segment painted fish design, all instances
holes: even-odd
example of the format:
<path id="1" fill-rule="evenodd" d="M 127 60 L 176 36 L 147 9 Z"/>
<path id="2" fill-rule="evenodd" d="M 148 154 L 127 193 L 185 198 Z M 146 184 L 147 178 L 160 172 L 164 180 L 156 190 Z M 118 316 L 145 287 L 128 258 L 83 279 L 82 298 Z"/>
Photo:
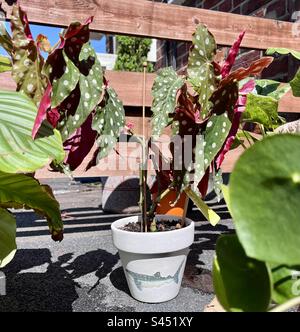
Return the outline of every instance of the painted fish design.
<path id="1" fill-rule="evenodd" d="M 179 275 L 182 268 L 184 264 L 184 260 L 183 260 L 174 276 L 170 275 L 166 277 L 162 277 L 160 272 L 157 272 L 153 275 L 149 275 L 139 274 L 131 271 L 126 268 L 126 271 L 129 275 L 134 280 L 135 284 L 140 291 L 144 288 L 149 288 L 160 287 L 160 286 L 174 282 L 177 284 L 179 283 Z"/>

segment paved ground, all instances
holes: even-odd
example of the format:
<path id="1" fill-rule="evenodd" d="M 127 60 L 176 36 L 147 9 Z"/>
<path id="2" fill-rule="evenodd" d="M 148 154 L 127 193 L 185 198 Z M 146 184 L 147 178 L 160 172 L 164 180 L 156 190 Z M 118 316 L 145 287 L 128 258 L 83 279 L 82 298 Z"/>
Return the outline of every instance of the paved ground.
<path id="1" fill-rule="evenodd" d="M 101 183 L 71 183 L 62 179 L 51 183 L 63 211 L 67 213 L 68 217 L 65 221 L 65 240 L 59 244 L 52 242 L 49 236 L 45 220 L 31 212 L 17 212 L 17 219 L 18 228 L 17 241 L 19 249 L 13 262 L 3 269 L 7 277 L 7 296 L 0 296 L 0 311 L 128 311 L 183 312 L 188 311 L 199 312 L 213 299 L 213 291 L 211 277 L 211 268 L 216 240 L 221 233 L 232 232 L 232 225 L 226 207 L 211 200 L 210 204 L 223 218 L 222 222 L 215 228 L 209 225 L 197 211 L 190 212 L 190 217 L 196 221 L 196 231 L 195 240 L 190 253 L 184 279 L 183 286 L 178 297 L 170 302 L 159 304 L 146 304 L 138 302 L 130 297 L 116 250 L 111 243 L 110 224 L 121 216 L 104 214 L 101 208 Z"/>

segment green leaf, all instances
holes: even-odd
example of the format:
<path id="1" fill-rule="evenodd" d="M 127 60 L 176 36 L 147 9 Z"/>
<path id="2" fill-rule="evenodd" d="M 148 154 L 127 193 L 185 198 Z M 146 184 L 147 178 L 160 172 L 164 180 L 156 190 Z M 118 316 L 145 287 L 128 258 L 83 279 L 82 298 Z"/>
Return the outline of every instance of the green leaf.
<path id="1" fill-rule="evenodd" d="M 256 80 L 256 90 L 258 94 L 259 95 L 268 96 L 273 98 L 279 101 L 291 88 L 289 84 L 283 84 L 279 82 L 271 80 L 264 79 L 262 80 Z"/>
<path id="2" fill-rule="evenodd" d="M 215 173 L 213 177 L 214 190 L 216 194 L 218 202 L 220 202 L 223 196 L 222 195 L 222 190 L 223 180 L 222 173 L 222 169 L 219 169 L 218 172 Z"/>
<path id="3" fill-rule="evenodd" d="M 290 83 L 291 89 L 292 87 L 293 96 L 298 97 L 300 97 L 300 69 L 299 69 L 296 74 L 294 78 Z"/>
<path id="4" fill-rule="evenodd" d="M 60 213 L 59 204 L 53 196 L 51 189 L 47 186 L 40 185 L 38 181 L 31 177 L 21 174 L 9 174 L 0 172 L 0 206 L 18 208 L 26 208 L 34 210 L 47 218 L 50 231 L 53 237 L 60 236 L 63 230 L 63 226 Z"/>
<path id="5" fill-rule="evenodd" d="M 5 27 L 4 23 L 2 22 L 0 22 L 0 45 L 6 50 L 9 55 L 12 55 L 13 46 L 11 38 Z"/>
<path id="6" fill-rule="evenodd" d="M 219 152 L 224 144 L 229 133 L 232 125 L 226 113 L 219 115 L 213 115 L 210 120 L 207 124 L 207 127 L 205 135 L 205 155 L 204 160 L 205 170 L 208 168 Z"/>
<path id="7" fill-rule="evenodd" d="M 230 187 L 230 202 L 231 212 L 238 236 L 248 256 L 264 261 L 287 265 L 296 265 L 300 264 L 300 188 L 300 136 L 288 135 L 273 135 L 257 143 L 247 150 L 240 158 L 231 176 Z"/>
<path id="8" fill-rule="evenodd" d="M 216 87 L 216 79 L 212 62 L 216 53 L 217 48 L 216 43 L 214 37 L 204 25 L 199 25 L 193 37 L 193 46 L 190 52 L 188 66 L 187 70 L 188 74 L 189 80 L 195 90 L 199 95 L 199 102 L 202 107 L 202 117 L 205 118 L 210 110 L 211 106 L 210 98 Z"/>
<path id="9" fill-rule="evenodd" d="M 79 85 L 80 93 L 81 97 L 76 111 L 69 115 L 62 125 L 58 126 L 64 141 L 84 123 L 91 112 L 93 111 L 100 101 L 102 91 L 103 79 L 103 75 L 102 68 L 95 51 L 89 43 L 84 44 L 79 55 L 79 62 L 78 67 L 80 72 Z"/>
<path id="10" fill-rule="evenodd" d="M 17 90 L 25 94 L 34 100 L 35 104 L 38 106 L 45 91 L 47 84 L 47 79 L 42 73 L 44 63 L 44 59 L 40 54 L 37 46 L 30 36 L 30 33 L 28 32 L 29 26 L 25 12 L 18 6 L 14 5 L 13 7 L 11 21 L 12 37 L 13 51 L 12 56 L 13 64 L 12 75 L 17 84 Z"/>
<path id="11" fill-rule="evenodd" d="M 25 172 L 33 172 L 49 163 L 50 161 L 55 160 L 62 163 L 65 155 L 60 134 L 55 130 L 46 122 L 41 126 L 40 136 L 35 140 L 32 139 L 31 134 L 37 112 L 37 108 L 33 103 L 31 99 L 20 93 L 14 92 L 6 92 L 0 91 L 0 170 L 8 173 Z"/>
<path id="12" fill-rule="evenodd" d="M 261 79 L 263 80 L 256 80 L 256 90 L 259 95 L 267 96 L 271 93 L 277 90 L 281 83 L 273 80 Z"/>
<path id="13" fill-rule="evenodd" d="M 276 303 L 281 304 L 285 303 L 287 301 L 300 295 L 300 267 L 288 267 L 284 265 L 269 264 L 272 273 L 272 277 L 273 289 L 272 298 Z"/>
<path id="14" fill-rule="evenodd" d="M 204 139 L 203 135 L 197 135 L 196 140 L 195 155 L 194 159 L 195 159 L 193 174 L 194 172 L 193 185 L 193 191 L 198 192 L 198 185 L 201 180 L 205 174 L 204 159 Z"/>
<path id="15" fill-rule="evenodd" d="M 297 59 L 300 60 L 300 52 L 293 50 L 285 48 L 269 48 L 266 52 L 267 55 L 274 55 L 276 53 L 282 55 L 286 55 L 290 54 Z"/>
<path id="16" fill-rule="evenodd" d="M 278 101 L 270 96 L 262 96 L 249 93 L 247 97 L 246 109 L 242 117 L 243 121 L 254 122 L 260 124 L 269 129 L 274 129 L 280 124 L 280 120 L 278 116 Z"/>
<path id="17" fill-rule="evenodd" d="M 188 196 L 194 203 L 204 216 L 211 224 L 212 226 L 216 226 L 221 219 L 219 215 L 215 213 L 212 209 L 210 209 L 204 201 L 200 198 L 200 194 L 194 191 L 189 187 L 188 186 L 185 190 L 185 192 Z"/>
<path id="18" fill-rule="evenodd" d="M 15 254 L 17 248 L 16 243 L 16 222 L 14 217 L 7 210 L 0 208 L 0 268 L 2 268 L 8 264 L 13 258 Z"/>
<path id="19" fill-rule="evenodd" d="M 118 98 L 117 93 L 111 88 L 107 88 L 107 94 L 105 97 L 105 105 L 102 107 L 98 105 L 96 112 L 93 122 L 92 128 L 98 132 L 99 136 L 96 143 L 100 149 L 97 157 L 97 161 L 107 156 L 112 149 L 115 145 L 119 136 L 121 128 L 124 128 L 125 122 L 125 113 L 122 102 Z"/>
<path id="20" fill-rule="evenodd" d="M 152 112 L 153 112 L 152 124 L 153 136 L 160 136 L 164 128 L 168 125 L 169 121 L 169 115 L 174 112 L 176 104 L 176 98 L 178 90 L 183 86 L 184 82 L 182 78 L 177 75 L 173 68 L 169 67 L 163 69 L 159 71 L 154 83 L 152 90 L 153 100 Z"/>
<path id="21" fill-rule="evenodd" d="M 71 93 L 76 87 L 78 83 L 80 75 L 79 71 L 72 61 L 68 57 L 63 50 L 63 56 L 65 63 L 64 72 L 60 78 L 54 78 L 52 85 L 53 89 L 53 94 L 51 99 L 51 103 L 52 109 L 60 105 Z"/>
<path id="22" fill-rule="evenodd" d="M 0 56 L 0 73 L 7 72 L 7 71 L 11 71 L 12 67 L 10 59 L 6 57 L 2 56 Z"/>
<path id="23" fill-rule="evenodd" d="M 262 312 L 267 311 L 271 301 L 271 282 L 268 269 L 265 263 L 247 257 L 236 235 L 226 235 L 220 237 L 217 242 L 216 255 L 213 266 L 213 277 L 214 287 L 218 300 L 225 310 L 233 312 Z"/>

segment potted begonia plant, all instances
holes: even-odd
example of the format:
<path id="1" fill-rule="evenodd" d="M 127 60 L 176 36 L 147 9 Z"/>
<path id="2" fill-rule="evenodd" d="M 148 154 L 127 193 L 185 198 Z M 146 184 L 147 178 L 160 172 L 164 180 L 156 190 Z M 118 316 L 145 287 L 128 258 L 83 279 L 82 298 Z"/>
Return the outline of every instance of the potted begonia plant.
<path id="1" fill-rule="evenodd" d="M 188 66 L 185 75 L 179 75 L 171 68 L 162 69 L 158 74 L 153 87 L 152 125 L 153 137 L 148 140 L 142 137 L 137 138 L 141 144 L 141 206 L 142 216 L 130 217 L 118 220 L 112 224 L 113 241 L 119 252 L 131 294 L 138 300 L 151 303 L 167 301 L 178 295 L 190 246 L 194 239 L 194 222 L 185 217 L 183 212 L 181 216 L 168 214 L 159 214 L 159 211 L 167 211 L 185 201 L 183 194 L 192 199 L 197 206 L 214 226 L 220 219 L 203 201 L 207 191 L 210 172 L 215 179 L 216 191 L 220 190 L 221 182 L 220 169 L 225 155 L 229 150 L 236 137 L 241 120 L 241 115 L 245 111 L 246 95 L 255 88 L 254 80 L 243 82 L 246 78 L 260 74 L 272 61 L 272 57 L 264 57 L 254 62 L 247 68 L 232 70 L 244 33 L 242 33 L 234 44 L 224 62 L 220 64 L 215 61 L 217 47 L 214 37 L 205 26 L 199 24 L 193 37 L 193 44 L 190 51 Z M 152 189 L 152 203 L 149 210 L 147 206 L 145 191 L 149 159 L 153 161 L 156 172 L 156 182 Z M 159 149 L 159 138 L 166 128 L 170 131 L 169 158 Z M 163 209 L 161 205 L 168 205 L 170 208 Z"/>

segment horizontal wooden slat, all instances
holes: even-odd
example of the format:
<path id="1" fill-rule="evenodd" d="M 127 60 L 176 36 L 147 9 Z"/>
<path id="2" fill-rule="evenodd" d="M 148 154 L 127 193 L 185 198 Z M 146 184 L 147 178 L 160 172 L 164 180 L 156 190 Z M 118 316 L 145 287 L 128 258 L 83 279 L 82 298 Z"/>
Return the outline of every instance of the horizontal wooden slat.
<path id="1" fill-rule="evenodd" d="M 74 20 L 83 21 L 89 16 L 94 16 L 94 22 L 91 27 L 96 31 L 120 34 L 124 34 L 174 40 L 190 41 L 195 28 L 195 21 L 206 24 L 216 37 L 217 42 L 221 45 L 231 45 L 240 31 L 246 29 L 247 33 L 243 42 L 243 47 L 257 49 L 264 49 L 268 47 L 286 47 L 300 50 L 300 38 L 293 36 L 293 23 L 281 22 L 273 20 L 207 10 L 166 4 L 143 0 L 96 0 L 87 0 L 83 1 L 73 0 L 58 1 L 54 0 L 20 0 L 19 2 L 28 13 L 30 22 L 64 27 Z"/>
<path id="2" fill-rule="evenodd" d="M 143 73 L 126 72 L 122 72 L 106 71 L 106 78 L 108 79 L 109 83 L 116 91 L 123 102 L 125 106 L 142 106 L 142 101 L 143 95 L 142 91 L 143 85 Z M 15 90 L 16 85 L 9 72 L 5 73 L 0 73 L 0 89 L 5 90 Z M 147 74 L 146 79 L 146 106 L 151 106 L 152 101 L 151 90 L 155 78 L 155 74 Z"/>
<path id="3" fill-rule="evenodd" d="M 123 102 L 125 106 L 135 106 L 142 107 L 142 93 L 143 75 L 142 73 L 122 72 L 107 71 L 106 75 L 108 79 L 111 86 L 115 88 L 120 98 Z M 300 113 L 300 105 L 299 98 L 293 97 L 292 92 L 289 92 L 284 96 L 280 102 L 279 107 L 279 112 L 286 113 Z M 0 89 L 7 90 L 15 90 L 15 83 L 11 77 L 10 73 L 2 73 L 0 76 Z M 151 89 L 155 78 L 155 74 L 147 74 L 146 79 L 146 106 L 150 107 L 152 102 Z"/>

